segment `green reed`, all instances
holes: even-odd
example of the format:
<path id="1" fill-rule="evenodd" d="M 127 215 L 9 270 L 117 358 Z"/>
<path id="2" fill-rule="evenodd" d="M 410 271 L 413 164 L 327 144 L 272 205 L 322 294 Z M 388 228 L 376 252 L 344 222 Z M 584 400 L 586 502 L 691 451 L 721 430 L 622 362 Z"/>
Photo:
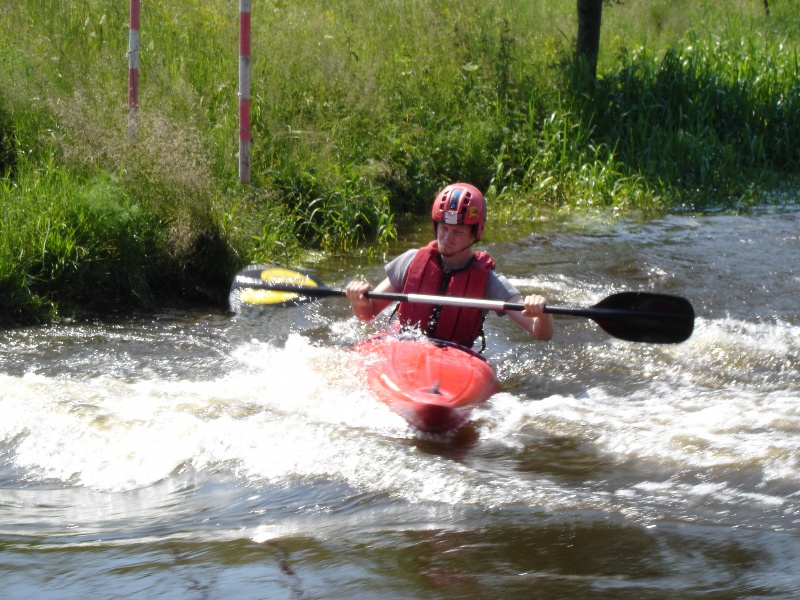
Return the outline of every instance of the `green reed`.
<path id="1" fill-rule="evenodd" d="M 21 169 L 13 181 L 4 180 L 0 186 L 4 200 L 0 236 L 0 295 L 4 309 L 0 321 L 36 319 L 51 313 L 57 308 L 53 298 L 68 307 L 82 307 L 104 312 L 113 311 L 121 305 L 151 305 L 150 282 L 156 269 L 164 227 L 125 198 L 114 179 L 106 174 L 82 185 L 75 178 L 52 161 L 34 172 Z"/>
<path id="2" fill-rule="evenodd" d="M 709 196 L 700 204 L 713 204 L 741 196 L 743 187 L 770 177 L 796 174 L 800 161 L 800 149 L 790 142 L 800 133 L 800 90 L 797 86 L 799 75 L 796 48 L 756 37 L 720 39 L 691 32 L 678 49 L 668 50 L 660 59 L 645 51 L 621 56 L 619 70 L 599 82 L 592 101 L 596 137 L 615 148 L 616 157 L 630 170 L 646 177 L 686 189 L 701 189 Z"/>

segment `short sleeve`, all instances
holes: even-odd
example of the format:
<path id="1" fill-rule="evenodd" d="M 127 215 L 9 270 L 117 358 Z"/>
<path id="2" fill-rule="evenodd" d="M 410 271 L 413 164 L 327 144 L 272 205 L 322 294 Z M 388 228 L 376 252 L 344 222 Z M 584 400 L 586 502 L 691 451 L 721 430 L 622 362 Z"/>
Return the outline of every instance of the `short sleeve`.
<path id="1" fill-rule="evenodd" d="M 493 300 L 499 300 L 505 302 L 518 295 L 519 291 L 514 287 L 506 277 L 493 270 L 489 275 L 486 287 L 485 298 Z M 504 315 L 506 311 L 494 311 L 500 316 Z"/>
<path id="2" fill-rule="evenodd" d="M 401 293 L 404 288 L 410 266 L 417 251 L 416 249 L 411 249 L 389 262 L 385 268 L 386 275 L 394 289 Z"/>

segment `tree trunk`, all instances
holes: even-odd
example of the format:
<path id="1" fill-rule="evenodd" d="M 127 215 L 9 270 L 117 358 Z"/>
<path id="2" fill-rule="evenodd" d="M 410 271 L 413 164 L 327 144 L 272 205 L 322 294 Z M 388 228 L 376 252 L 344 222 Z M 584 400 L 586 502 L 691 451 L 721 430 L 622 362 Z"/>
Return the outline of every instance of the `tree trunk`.
<path id="1" fill-rule="evenodd" d="M 770 15 L 769 4 L 768 0 L 764 0 L 764 5 L 766 16 L 769 17 Z"/>
<path id="2" fill-rule="evenodd" d="M 584 60 L 589 69 L 592 80 L 596 75 L 596 67 L 599 48 L 603 0 L 577 0 L 578 26 L 578 32 L 576 48 L 576 57 L 578 61 Z"/>

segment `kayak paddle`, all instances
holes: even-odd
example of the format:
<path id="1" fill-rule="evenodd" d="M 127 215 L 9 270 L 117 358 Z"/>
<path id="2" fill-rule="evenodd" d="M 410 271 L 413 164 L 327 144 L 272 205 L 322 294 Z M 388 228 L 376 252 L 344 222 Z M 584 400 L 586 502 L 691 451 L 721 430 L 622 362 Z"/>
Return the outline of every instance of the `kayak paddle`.
<path id="1" fill-rule="evenodd" d="M 689 301 L 678 296 L 640 292 L 622 292 L 611 295 L 589 308 L 572 308 L 545 306 L 544 313 L 589 318 L 612 336 L 626 341 L 650 343 L 680 343 L 689 338 L 693 332 L 695 313 Z M 308 274 L 283 267 L 263 266 L 249 266 L 237 273 L 231 287 L 232 303 L 260 306 L 291 306 L 316 298 L 346 295 L 345 290 L 326 287 L 318 278 Z M 419 294 L 379 293 L 371 291 L 365 295 L 374 299 L 442 305 L 501 311 L 524 311 L 524 304 L 492 300 Z"/>

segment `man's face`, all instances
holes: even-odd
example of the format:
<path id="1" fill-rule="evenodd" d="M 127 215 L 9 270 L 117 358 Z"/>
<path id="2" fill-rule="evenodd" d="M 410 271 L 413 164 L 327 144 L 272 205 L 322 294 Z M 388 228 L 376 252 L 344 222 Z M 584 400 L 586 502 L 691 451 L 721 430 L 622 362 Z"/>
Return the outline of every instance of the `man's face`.
<path id="1" fill-rule="evenodd" d="M 476 240 L 475 236 L 470 225 L 451 225 L 444 223 L 439 223 L 437 229 L 437 240 L 439 252 L 442 256 L 448 257 L 453 256 L 469 249 Z"/>

